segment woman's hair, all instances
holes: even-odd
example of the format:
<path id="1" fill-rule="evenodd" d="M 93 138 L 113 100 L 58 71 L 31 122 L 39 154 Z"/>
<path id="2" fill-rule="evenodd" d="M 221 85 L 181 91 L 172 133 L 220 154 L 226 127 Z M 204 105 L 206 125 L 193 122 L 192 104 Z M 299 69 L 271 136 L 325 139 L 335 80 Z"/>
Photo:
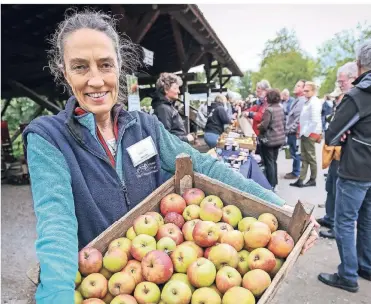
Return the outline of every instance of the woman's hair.
<path id="1" fill-rule="evenodd" d="M 126 74 L 132 74 L 141 64 L 141 51 L 138 46 L 132 42 L 127 36 L 121 36 L 115 28 L 117 20 L 107 14 L 86 9 L 82 12 L 78 12 L 77 9 L 72 8 L 65 11 L 65 20 L 59 23 L 55 32 L 49 40 L 52 47 L 48 52 L 49 66 L 56 83 L 64 86 L 72 95 L 72 91 L 65 79 L 63 73 L 65 67 L 64 56 L 64 45 L 69 35 L 78 30 L 83 29 L 92 29 L 106 34 L 112 41 L 116 53 L 119 73 L 119 100 L 124 101 L 127 93 L 126 78 Z"/>
<path id="2" fill-rule="evenodd" d="M 172 84 L 175 83 L 180 87 L 183 83 L 182 79 L 177 75 L 173 73 L 168 73 L 164 72 L 166 73 L 161 73 L 156 83 L 156 88 L 160 90 L 163 94 L 165 94 L 165 90 L 169 90 Z"/>
<path id="3" fill-rule="evenodd" d="M 305 83 L 305 87 L 306 86 L 312 87 L 311 88 L 315 93 L 317 90 L 317 86 L 314 82 L 308 81 Z"/>
<path id="4" fill-rule="evenodd" d="M 263 90 L 267 90 L 271 89 L 271 88 L 270 84 L 268 80 L 262 79 L 264 80 L 260 80 L 262 81 L 258 82 L 256 86 L 258 87 L 256 88 L 259 88 Z"/>
<path id="5" fill-rule="evenodd" d="M 219 94 L 217 95 L 216 96 L 214 102 L 217 103 L 223 103 L 225 101 L 225 97 L 223 95 Z"/>
<path id="6" fill-rule="evenodd" d="M 267 102 L 270 104 L 276 104 L 280 102 L 281 101 L 281 97 L 280 92 L 278 89 L 269 89 L 266 96 L 267 98 Z"/>

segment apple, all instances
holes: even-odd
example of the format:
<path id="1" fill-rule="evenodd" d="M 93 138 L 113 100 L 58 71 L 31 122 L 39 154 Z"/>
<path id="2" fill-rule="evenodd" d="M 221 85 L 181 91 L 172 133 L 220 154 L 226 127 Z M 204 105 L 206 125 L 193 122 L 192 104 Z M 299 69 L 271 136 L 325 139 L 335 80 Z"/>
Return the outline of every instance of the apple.
<path id="1" fill-rule="evenodd" d="M 182 216 L 183 214 L 183 218 L 187 221 L 193 220 L 195 219 L 199 219 L 200 215 L 200 210 L 201 208 L 197 205 L 188 205 L 184 210 Z"/>
<path id="2" fill-rule="evenodd" d="M 220 221 L 223 213 L 221 209 L 213 204 L 214 203 L 205 203 L 200 209 L 200 219 L 204 221 L 211 221 L 216 223 Z"/>
<path id="3" fill-rule="evenodd" d="M 196 224 L 202 220 L 196 219 L 193 220 L 187 221 L 183 226 L 182 228 L 182 232 L 185 240 L 188 241 L 193 241 L 193 231 Z"/>
<path id="4" fill-rule="evenodd" d="M 103 275 L 108 281 L 109 279 L 112 275 L 112 272 L 109 271 L 105 268 L 103 266 L 99 273 Z"/>
<path id="5" fill-rule="evenodd" d="M 175 212 L 168 212 L 164 219 L 165 224 L 170 223 L 172 223 L 179 227 L 181 230 L 183 226 L 185 222 L 185 221 L 182 215 L 179 214 Z"/>
<path id="6" fill-rule="evenodd" d="M 103 299 L 102 297 L 102 301 L 107 304 L 110 304 L 111 302 L 114 298 L 108 291 L 106 295 Z"/>
<path id="7" fill-rule="evenodd" d="M 85 300 L 81 303 L 84 304 L 104 304 L 106 303 L 102 300 L 97 298 L 90 298 Z"/>
<path id="8" fill-rule="evenodd" d="M 102 267 L 103 262 L 103 258 L 101 252 L 95 248 L 89 247 L 88 247 L 81 249 L 78 255 L 78 260 L 79 270 L 82 275 L 86 276 L 93 273 L 98 273 Z"/>
<path id="9" fill-rule="evenodd" d="M 220 231 L 219 227 L 213 222 L 209 221 L 201 221 L 197 222 L 193 230 L 192 237 L 193 235 L 194 242 L 198 245 L 202 247 L 210 247 L 216 244 L 217 240 L 219 239 Z"/>
<path id="10" fill-rule="evenodd" d="M 238 224 L 242 218 L 242 214 L 239 208 L 233 205 L 226 205 L 222 210 L 223 214 L 222 219 L 222 221 L 229 224 L 233 227 L 237 227 Z"/>
<path id="11" fill-rule="evenodd" d="M 208 203 L 212 203 L 217 207 L 220 209 L 222 209 L 224 205 L 223 204 L 222 200 L 217 196 L 213 195 L 210 195 L 206 197 L 201 201 L 200 206 L 202 208 L 204 204 Z"/>
<path id="12" fill-rule="evenodd" d="M 105 254 L 103 260 L 103 264 L 104 268 L 111 272 L 117 272 L 122 270 L 126 265 L 128 261 L 128 257 L 126 253 L 123 248 L 117 247 L 111 247 Z"/>
<path id="13" fill-rule="evenodd" d="M 276 258 L 276 265 L 273 269 L 273 270 L 269 272 L 269 275 L 272 277 L 270 278 L 274 278 L 274 277 L 278 272 L 282 266 L 284 262 L 284 259 L 278 258 Z"/>
<path id="14" fill-rule="evenodd" d="M 204 253 L 202 248 L 192 241 L 186 241 L 184 242 L 177 247 L 184 246 L 189 246 L 191 247 L 196 251 L 198 259 L 199 257 L 203 257 Z"/>
<path id="15" fill-rule="evenodd" d="M 157 221 L 153 216 L 149 215 L 140 215 L 134 222 L 133 226 L 134 230 L 137 235 L 144 234 L 152 236 L 156 236 L 159 227 Z"/>
<path id="16" fill-rule="evenodd" d="M 133 277 L 129 274 L 125 272 L 119 272 L 112 275 L 108 282 L 108 288 L 110 293 L 114 296 L 116 296 L 120 294 L 130 294 L 134 291 L 135 285 L 135 281 Z"/>
<path id="17" fill-rule="evenodd" d="M 216 277 L 216 285 L 219 291 L 224 294 L 226 291 L 233 287 L 237 286 L 241 286 L 242 280 L 241 274 L 234 268 L 233 268 L 229 266 L 224 266 L 217 272 Z"/>
<path id="18" fill-rule="evenodd" d="M 117 296 L 109 303 L 112 304 L 138 304 L 138 303 L 134 297 L 130 295 L 125 294 L 121 294 Z"/>
<path id="19" fill-rule="evenodd" d="M 249 261 L 248 263 L 249 252 L 246 250 L 240 250 L 242 251 L 238 252 L 239 260 L 239 262 L 236 269 L 237 269 L 242 276 L 249 271 Z"/>
<path id="20" fill-rule="evenodd" d="M 266 224 L 267 224 L 270 229 L 272 233 L 276 231 L 278 228 L 278 221 L 276 217 L 273 214 L 269 213 L 263 213 L 258 217 L 258 221 L 262 222 Z"/>
<path id="21" fill-rule="evenodd" d="M 165 224 L 159 228 L 158 232 L 156 236 L 156 239 L 159 240 L 164 237 L 169 237 L 173 239 L 177 245 L 181 244 L 184 240 L 183 235 L 179 227 L 172 223 L 167 223 L 169 224 Z"/>
<path id="22" fill-rule="evenodd" d="M 174 273 L 170 279 L 170 281 L 175 280 L 175 281 L 177 280 L 187 284 L 188 287 L 190 288 L 192 293 L 193 293 L 195 289 L 191 284 L 189 281 L 187 274 L 183 273 Z"/>
<path id="23" fill-rule="evenodd" d="M 238 230 L 242 232 L 244 232 L 248 230 L 251 224 L 257 221 L 257 219 L 253 217 L 244 217 L 238 224 Z"/>
<path id="24" fill-rule="evenodd" d="M 271 233 L 270 229 L 267 224 L 257 221 L 250 225 L 249 229 L 244 233 L 245 247 L 248 251 L 252 251 L 254 249 L 264 247 L 269 243 L 271 237 Z"/>
<path id="25" fill-rule="evenodd" d="M 134 296 L 138 303 L 139 304 L 157 303 L 160 301 L 160 297 L 161 293 L 159 288 L 155 283 L 149 282 L 140 282 L 136 287 L 134 292 Z"/>
<path id="26" fill-rule="evenodd" d="M 228 244 L 219 244 L 211 249 L 208 258 L 215 265 L 217 270 L 224 266 L 229 266 L 235 268 L 237 267 L 239 260 L 238 254 L 235 248 Z"/>
<path id="27" fill-rule="evenodd" d="M 230 245 L 236 249 L 236 251 L 239 251 L 243 249 L 244 245 L 244 238 L 243 233 L 238 230 L 234 230 L 232 231 L 228 231 L 223 234 L 220 241 L 221 243 L 225 243 Z"/>
<path id="28" fill-rule="evenodd" d="M 144 281 L 143 278 L 142 271 L 142 267 L 140 262 L 135 260 L 130 260 L 122 271 L 123 272 L 130 274 L 134 279 L 136 285 Z"/>
<path id="29" fill-rule="evenodd" d="M 107 280 L 102 274 L 98 273 L 92 273 L 94 274 L 90 274 L 84 279 L 83 280 L 81 284 L 81 293 L 84 298 L 102 298 L 106 295 L 107 291 Z"/>
<path id="30" fill-rule="evenodd" d="M 193 286 L 197 288 L 204 287 L 208 287 L 212 284 L 214 283 L 216 275 L 216 269 L 214 264 L 209 260 L 201 257 L 202 258 L 199 258 L 188 267 L 187 271 L 187 275 L 190 282 Z"/>
<path id="31" fill-rule="evenodd" d="M 132 242 L 132 246 L 130 252 L 134 259 L 139 260 L 137 261 L 142 261 L 143 257 L 149 252 L 156 249 L 156 241 L 154 237 L 147 235 L 143 234 L 135 237 Z"/>
<path id="32" fill-rule="evenodd" d="M 159 227 L 163 225 L 164 225 L 164 220 L 161 214 L 157 212 L 148 212 L 146 213 L 145 214 L 145 215 L 149 215 L 154 217 L 157 220 L 158 224 Z"/>
<path id="33" fill-rule="evenodd" d="M 75 288 L 79 286 L 82 280 L 81 273 L 78 271 L 77 271 L 75 279 Z"/>
<path id="34" fill-rule="evenodd" d="M 74 304 L 82 304 L 83 300 L 83 298 L 80 292 L 75 290 L 74 295 Z"/>
<path id="35" fill-rule="evenodd" d="M 173 266 L 172 261 L 168 255 L 164 252 L 159 250 L 154 250 L 146 254 L 141 263 L 142 267 L 142 273 L 145 280 L 151 282 L 158 284 L 162 284 L 168 281 L 172 275 L 174 270 Z"/>
<path id="36" fill-rule="evenodd" d="M 109 245 L 108 248 L 109 249 L 113 247 L 118 247 L 124 250 L 126 253 L 128 257 L 129 260 L 131 258 L 130 253 L 131 243 L 132 243 L 130 239 L 124 237 L 113 240 Z"/>
<path id="37" fill-rule="evenodd" d="M 255 269 L 246 273 L 243 278 L 242 285 L 242 286 L 250 291 L 256 297 L 258 297 L 262 295 L 264 291 L 268 288 L 271 283 L 271 279 L 268 273 L 263 270 L 259 269 Z"/>
<path id="38" fill-rule="evenodd" d="M 186 203 L 184 199 L 179 195 L 174 193 L 166 195 L 161 201 L 160 204 L 161 215 L 165 216 L 170 212 L 175 212 L 181 215 L 186 207 Z"/>
<path id="39" fill-rule="evenodd" d="M 209 287 L 203 287 L 198 289 L 193 293 L 192 298 L 192 304 L 221 304 L 221 297 L 213 288 Z"/>
<path id="40" fill-rule="evenodd" d="M 278 231 L 273 232 L 269 243 L 267 248 L 277 257 L 282 258 L 286 258 L 291 252 L 294 247 L 294 241 L 290 235 L 285 231 L 281 230 L 276 230 Z"/>
<path id="41" fill-rule="evenodd" d="M 197 260 L 197 253 L 195 249 L 190 246 L 186 246 L 182 245 L 184 246 L 179 246 L 172 252 L 171 256 L 171 260 L 174 266 L 176 272 L 181 273 L 186 273 L 188 268 L 190 264 Z"/>
<path id="42" fill-rule="evenodd" d="M 176 244 L 174 240 L 172 238 L 168 237 L 162 237 L 157 243 L 157 250 L 159 250 L 163 251 L 168 254 L 170 254 L 176 248 Z"/>
<path id="43" fill-rule="evenodd" d="M 205 193 L 201 190 L 197 188 L 192 188 L 184 191 L 183 196 L 184 200 L 185 200 L 187 205 L 200 205 L 201 201 L 205 198 Z"/>
<path id="44" fill-rule="evenodd" d="M 190 303 L 190 302 L 192 295 L 191 289 L 189 288 L 187 284 L 178 280 L 175 280 L 167 282 L 163 288 L 161 295 L 161 300 L 169 304 L 186 304 Z"/>
<path id="45" fill-rule="evenodd" d="M 220 223 L 217 223 L 217 225 L 220 229 L 220 235 L 218 241 L 219 243 L 221 239 L 221 238 L 224 233 L 228 231 L 232 231 L 234 230 L 232 226 L 227 223 L 222 222 L 218 222 Z"/>
<path id="46" fill-rule="evenodd" d="M 130 227 L 126 233 L 126 237 L 130 240 L 132 241 L 137 235 L 134 230 L 133 226 L 131 227 Z"/>
<path id="47" fill-rule="evenodd" d="M 218 244 L 214 245 L 205 249 L 204 253 L 203 257 L 204 255 L 204 258 L 208 258 L 209 256 L 209 252 L 210 254 L 211 249 L 217 246 L 217 245 Z"/>
<path id="48" fill-rule="evenodd" d="M 233 287 L 227 291 L 224 295 L 222 300 L 222 304 L 233 304 L 237 303 L 235 299 L 238 299 L 238 304 L 255 304 L 255 298 L 253 294 L 247 289 L 242 287 L 236 286 L 237 287 Z"/>
<path id="49" fill-rule="evenodd" d="M 258 248 L 250 252 L 248 259 L 249 268 L 252 270 L 255 269 L 261 269 L 269 273 L 269 272 L 273 270 L 276 264 L 276 260 L 274 254 L 267 249 L 265 248 Z"/>
<path id="50" fill-rule="evenodd" d="M 210 288 L 216 291 L 216 292 L 222 299 L 222 294 L 218 289 L 215 283 L 213 284 L 208 288 Z"/>

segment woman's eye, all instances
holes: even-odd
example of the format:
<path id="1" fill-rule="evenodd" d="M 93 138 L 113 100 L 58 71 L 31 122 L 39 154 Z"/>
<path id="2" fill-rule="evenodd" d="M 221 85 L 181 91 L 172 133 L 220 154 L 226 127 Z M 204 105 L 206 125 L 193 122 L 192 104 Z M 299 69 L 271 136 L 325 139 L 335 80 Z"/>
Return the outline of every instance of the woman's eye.
<path id="1" fill-rule="evenodd" d="M 84 65 L 75 65 L 77 66 L 73 66 L 73 70 L 80 71 L 84 70 L 85 68 L 86 70 L 86 66 Z"/>
<path id="2" fill-rule="evenodd" d="M 108 63 L 103 63 L 102 66 L 103 69 L 109 69 L 113 67 L 112 64 Z"/>

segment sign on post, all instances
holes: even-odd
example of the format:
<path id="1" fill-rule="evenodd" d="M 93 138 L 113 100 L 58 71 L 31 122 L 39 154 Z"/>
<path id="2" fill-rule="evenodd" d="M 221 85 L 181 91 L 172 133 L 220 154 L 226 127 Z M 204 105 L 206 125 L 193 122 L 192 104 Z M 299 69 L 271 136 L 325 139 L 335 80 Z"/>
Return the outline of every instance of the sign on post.
<path id="1" fill-rule="evenodd" d="M 144 59 L 143 57 L 143 62 L 147 65 L 153 66 L 153 64 L 154 52 L 146 49 L 147 48 L 142 47 L 143 51 Z"/>
<path id="2" fill-rule="evenodd" d="M 128 102 L 128 110 L 131 111 L 141 111 L 140 102 L 139 92 L 138 79 L 136 76 L 132 75 L 128 75 L 126 76 L 127 80 Z"/>

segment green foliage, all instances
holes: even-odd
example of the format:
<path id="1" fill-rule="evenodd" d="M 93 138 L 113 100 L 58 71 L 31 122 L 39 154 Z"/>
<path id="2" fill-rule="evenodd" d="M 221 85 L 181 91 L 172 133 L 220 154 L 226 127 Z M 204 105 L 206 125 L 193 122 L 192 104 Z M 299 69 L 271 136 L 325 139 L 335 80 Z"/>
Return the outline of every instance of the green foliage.
<path id="1" fill-rule="evenodd" d="M 240 79 L 239 86 L 239 92 L 241 95 L 243 99 L 247 98 L 249 94 L 252 94 L 253 92 L 253 85 L 252 76 L 253 72 L 249 70 L 245 72 L 243 77 Z"/>
<path id="2" fill-rule="evenodd" d="M 148 97 L 146 97 L 142 99 L 140 103 L 141 106 L 147 106 L 145 107 L 151 106 L 152 98 Z"/>

